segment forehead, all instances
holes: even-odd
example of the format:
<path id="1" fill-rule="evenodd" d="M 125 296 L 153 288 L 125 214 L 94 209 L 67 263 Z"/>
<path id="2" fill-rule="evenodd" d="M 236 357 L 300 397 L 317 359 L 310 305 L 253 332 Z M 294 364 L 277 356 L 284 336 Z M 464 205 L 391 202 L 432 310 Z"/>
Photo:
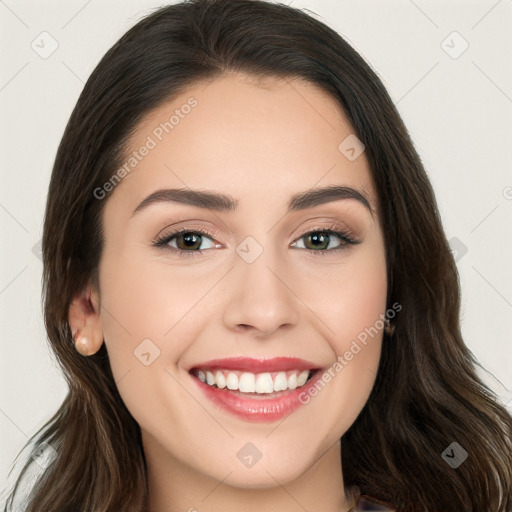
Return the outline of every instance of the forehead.
<path id="1" fill-rule="evenodd" d="M 126 203 L 133 206 L 144 197 L 158 189 L 176 187 L 218 190 L 241 199 L 242 206 L 246 202 L 261 206 L 266 200 L 270 204 L 282 203 L 296 192 L 315 187 L 339 184 L 362 189 L 376 208 L 375 193 L 364 151 L 354 159 L 346 150 L 356 142 L 354 131 L 336 100 L 317 86 L 303 80 L 272 77 L 260 78 L 238 73 L 229 73 L 208 81 L 196 82 L 174 98 L 164 103 L 146 115 L 136 128 L 129 142 L 124 161 L 127 172 L 114 192 L 114 196 L 122 194 Z"/>

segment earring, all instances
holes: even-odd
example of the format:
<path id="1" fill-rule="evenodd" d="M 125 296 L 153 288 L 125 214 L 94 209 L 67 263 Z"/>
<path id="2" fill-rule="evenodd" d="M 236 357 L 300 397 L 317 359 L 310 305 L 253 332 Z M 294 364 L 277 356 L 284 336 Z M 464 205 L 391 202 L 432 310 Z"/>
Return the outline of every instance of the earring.
<path id="1" fill-rule="evenodd" d="M 391 323 L 389 319 L 386 319 L 385 321 L 385 325 L 384 330 L 386 334 L 390 337 L 394 334 L 395 330 L 395 325 Z"/>
<path id="2" fill-rule="evenodd" d="M 81 355 L 85 356 L 89 356 L 95 353 L 91 346 L 91 341 L 86 336 L 82 336 L 78 335 L 74 340 L 75 348 Z"/>
<path id="3" fill-rule="evenodd" d="M 87 356 L 89 353 L 89 341 L 87 337 L 83 336 L 76 336 L 74 340 L 75 349 L 82 355 Z"/>

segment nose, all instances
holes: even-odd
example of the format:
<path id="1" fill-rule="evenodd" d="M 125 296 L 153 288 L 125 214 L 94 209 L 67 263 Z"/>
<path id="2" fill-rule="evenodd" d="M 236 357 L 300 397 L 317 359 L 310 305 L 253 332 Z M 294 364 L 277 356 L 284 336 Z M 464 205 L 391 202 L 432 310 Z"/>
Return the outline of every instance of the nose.
<path id="1" fill-rule="evenodd" d="M 262 254 L 252 263 L 248 263 L 240 258 L 235 263 L 235 267 L 230 273 L 230 281 L 227 285 L 229 291 L 224 310 L 224 323 L 229 330 L 240 332 L 252 332 L 254 336 L 264 338 L 271 336 L 280 328 L 290 328 L 298 322 L 300 301 L 293 291 L 293 283 L 290 283 L 286 272 L 268 250 L 264 250 Z"/>

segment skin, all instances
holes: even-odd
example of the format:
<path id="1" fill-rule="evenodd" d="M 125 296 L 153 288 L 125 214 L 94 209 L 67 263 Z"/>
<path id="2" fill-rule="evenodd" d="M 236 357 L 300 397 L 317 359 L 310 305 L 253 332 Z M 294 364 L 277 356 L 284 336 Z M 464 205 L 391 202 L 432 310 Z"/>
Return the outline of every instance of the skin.
<path id="1" fill-rule="evenodd" d="M 305 510 L 346 511 L 351 503 L 343 484 L 339 440 L 363 409 L 374 383 L 381 351 L 381 329 L 312 400 L 279 422 L 250 423 L 217 408 L 202 395 L 186 368 L 212 358 L 242 355 L 257 357 L 297 356 L 328 369 L 364 329 L 374 325 L 386 309 L 387 287 L 385 249 L 376 196 L 365 154 L 350 162 L 337 147 L 353 130 L 336 101 L 316 86 L 300 80 L 260 79 L 232 72 L 208 83 L 196 83 L 180 96 L 154 110 L 141 122 L 131 140 L 129 152 L 141 147 L 155 128 L 193 95 L 199 104 L 125 177 L 106 201 L 103 216 L 105 243 L 100 265 L 100 292 L 90 287 L 78 294 L 70 307 L 69 320 L 83 355 L 94 353 L 106 342 L 112 369 L 121 396 L 141 428 L 148 469 L 149 511 L 239 511 L 297 512 Z M 132 216 L 132 212 L 143 199 L 157 189 L 182 187 L 215 191 L 231 195 L 239 200 L 237 212 L 220 212 L 171 202 L 154 204 Z M 354 199 L 337 200 L 288 214 L 285 208 L 292 194 L 327 185 L 347 185 L 365 194 L 375 213 Z M 215 236 L 202 238 L 203 254 L 183 257 L 151 244 L 156 237 L 178 227 L 217 229 Z M 316 247 L 303 234 L 329 228 L 333 221 L 348 227 L 361 243 L 327 255 L 305 249 Z M 250 235 L 264 248 L 262 254 L 250 265 L 236 253 L 237 246 Z M 134 357 L 134 350 L 148 337 L 161 353 L 148 367 Z M 253 467 L 245 467 L 236 454 L 247 442 L 255 444 L 262 457 Z M 332 236 L 329 248 L 338 247 L 342 240 Z"/>

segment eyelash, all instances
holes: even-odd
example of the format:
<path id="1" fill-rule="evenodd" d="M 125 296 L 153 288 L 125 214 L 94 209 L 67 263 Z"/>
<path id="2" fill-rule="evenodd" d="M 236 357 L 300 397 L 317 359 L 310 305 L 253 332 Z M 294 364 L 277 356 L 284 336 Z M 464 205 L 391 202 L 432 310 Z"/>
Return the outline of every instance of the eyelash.
<path id="1" fill-rule="evenodd" d="M 300 236 L 296 241 L 308 235 L 319 233 L 330 235 L 334 235 L 341 240 L 340 246 L 333 249 L 301 249 L 315 254 L 324 256 L 345 250 L 347 246 L 354 245 L 361 243 L 353 238 L 349 231 L 336 224 L 334 224 L 326 228 L 315 227 Z M 180 257 L 186 258 L 200 255 L 210 249 L 199 249 L 195 251 L 188 251 L 181 249 L 176 249 L 168 245 L 171 240 L 183 233 L 190 233 L 198 235 L 204 235 L 212 239 L 216 236 L 217 229 L 210 231 L 200 228 L 192 229 L 184 227 L 172 232 L 154 240 L 153 245 L 158 248 L 168 250 L 174 253 L 178 253 Z"/>
<path id="2" fill-rule="evenodd" d="M 299 240 L 308 235 L 322 233 L 320 234 L 334 235 L 339 238 L 342 242 L 339 247 L 332 249 L 317 250 L 309 249 L 299 249 L 305 250 L 311 253 L 326 255 L 335 253 L 339 251 L 345 250 L 347 246 L 360 244 L 360 242 L 354 239 L 350 233 L 336 224 L 326 228 L 314 228 L 303 234 L 296 240 Z M 188 257 L 203 254 L 205 250 L 188 251 L 171 247 L 168 245 L 170 241 L 182 233 L 186 233 L 204 235 L 213 239 L 218 230 L 214 230 L 210 232 L 201 228 L 194 229 L 184 228 L 180 229 L 154 240 L 153 245 L 158 248 L 169 250 L 174 253 L 178 253 L 180 257 Z"/>

